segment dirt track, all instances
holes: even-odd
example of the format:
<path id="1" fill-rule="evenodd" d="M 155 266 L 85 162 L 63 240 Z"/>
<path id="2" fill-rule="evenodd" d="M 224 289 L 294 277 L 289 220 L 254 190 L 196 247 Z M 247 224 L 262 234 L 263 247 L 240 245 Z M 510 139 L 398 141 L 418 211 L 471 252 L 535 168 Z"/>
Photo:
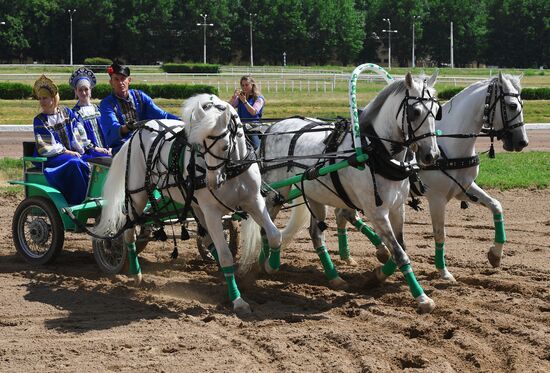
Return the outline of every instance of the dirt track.
<path id="1" fill-rule="evenodd" d="M 342 277 L 351 285 L 347 292 L 328 289 L 318 260 L 304 231 L 283 254 L 281 271 L 273 276 L 261 275 L 255 283 L 240 286 L 243 296 L 253 307 L 252 317 L 242 320 L 233 315 L 227 297 L 225 284 L 215 265 L 202 262 L 191 242 L 180 244 L 181 256 L 175 263 L 168 259 L 173 247 L 169 242 L 152 244 L 141 256 L 146 285 L 134 289 L 126 276 L 105 277 L 101 274 L 94 263 L 89 239 L 83 235 L 71 235 L 66 239 L 65 250 L 53 266 L 33 268 L 15 255 L 9 229 L 18 198 L 1 199 L 0 264 L 0 372 L 147 371 L 181 372 L 248 371 L 254 372 L 305 371 L 379 372 L 390 371 L 462 372 L 467 371 L 507 372 L 550 372 L 550 202 L 548 190 L 492 192 L 504 205 L 508 240 L 501 269 L 491 269 L 485 255 L 494 235 L 490 213 L 479 206 L 460 211 L 458 202 L 451 203 L 448 212 L 448 264 L 459 283 L 449 285 L 435 277 L 431 231 L 427 212 L 407 211 L 406 239 L 417 277 L 438 306 L 431 315 L 419 315 L 400 274 L 380 286 L 366 284 L 367 275 L 377 264 L 372 246 L 356 231 L 350 234 L 350 247 L 359 267 L 350 267 L 336 261 Z M 329 221 L 328 240 L 334 259 L 337 245 L 333 220 Z"/>
<path id="2" fill-rule="evenodd" d="M 16 255 L 9 228 L 19 198 L 0 199 L 0 280 L 0 372 L 149 371 L 159 372 L 204 371 L 298 372 L 311 371 L 373 372 L 402 370 L 434 372 L 486 371 L 491 372 L 550 372 L 550 203 L 549 190 L 528 191 L 491 192 L 504 206 L 508 241 L 501 269 L 492 269 L 484 256 L 494 236 L 490 213 L 479 206 L 460 211 L 457 201 L 449 205 L 447 231 L 447 264 L 459 283 L 448 284 L 438 279 L 434 272 L 431 227 L 427 212 L 407 211 L 406 240 L 417 278 L 438 306 L 431 315 L 419 315 L 400 274 L 380 286 L 366 283 L 368 274 L 377 264 L 372 246 L 357 232 L 350 233 L 350 247 L 359 267 L 349 267 L 336 260 L 341 276 L 351 284 L 347 291 L 328 290 L 320 265 L 304 231 L 299 235 L 292 246 L 283 252 L 281 272 L 273 276 L 262 275 L 252 284 L 239 283 L 243 296 L 253 307 L 253 316 L 242 320 L 232 314 L 223 278 L 215 265 L 201 261 L 192 242 L 179 243 L 181 257 L 174 263 L 168 258 L 173 248 L 171 242 L 151 244 L 141 256 L 146 285 L 135 289 L 126 276 L 107 277 L 100 273 L 92 257 L 90 240 L 84 235 L 67 235 L 64 251 L 53 266 L 33 268 Z M 21 153 L 21 142 L 27 135 L 2 133 L 0 137 L 0 156 L 18 157 Z M 530 150 L 549 150 L 550 131 L 530 131 Z M 336 258 L 337 243 L 334 222 L 330 219 L 327 235 L 332 257 Z M 479 141 L 478 150 L 488 149 Z"/>

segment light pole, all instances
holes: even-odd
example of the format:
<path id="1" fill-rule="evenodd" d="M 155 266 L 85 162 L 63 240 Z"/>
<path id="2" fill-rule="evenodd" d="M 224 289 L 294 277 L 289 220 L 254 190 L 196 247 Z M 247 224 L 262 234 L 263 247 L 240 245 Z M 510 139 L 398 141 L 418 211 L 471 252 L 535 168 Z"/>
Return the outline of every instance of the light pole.
<path id="1" fill-rule="evenodd" d="M 412 68 L 415 68 L 415 20 L 420 18 L 420 16 L 413 16 L 412 25 Z"/>
<path id="2" fill-rule="evenodd" d="M 383 22 L 384 21 L 388 23 L 388 28 L 387 30 L 383 29 L 382 32 L 387 32 L 388 34 L 388 69 L 391 69 L 391 33 L 396 33 L 399 31 L 395 30 L 392 30 L 391 27 L 391 22 L 389 18 L 383 18 Z"/>
<path id="3" fill-rule="evenodd" d="M 76 9 L 71 9 L 73 10 L 68 10 L 68 13 L 70 17 L 70 64 L 72 67 L 73 63 L 73 18 L 72 18 L 74 13 L 76 12 Z"/>
<path id="4" fill-rule="evenodd" d="M 203 17 L 203 23 L 197 23 L 197 26 L 202 26 L 203 28 L 203 63 L 207 64 L 206 63 L 206 30 L 207 26 L 214 26 L 214 24 L 210 23 L 209 25 L 206 21 L 207 17 L 207 14 L 200 14 L 201 17 Z"/>
<path id="5" fill-rule="evenodd" d="M 249 13 L 250 19 L 250 64 L 252 68 L 254 66 L 253 59 L 253 36 L 252 29 L 253 17 L 255 17 L 258 15 L 255 13 Z"/>

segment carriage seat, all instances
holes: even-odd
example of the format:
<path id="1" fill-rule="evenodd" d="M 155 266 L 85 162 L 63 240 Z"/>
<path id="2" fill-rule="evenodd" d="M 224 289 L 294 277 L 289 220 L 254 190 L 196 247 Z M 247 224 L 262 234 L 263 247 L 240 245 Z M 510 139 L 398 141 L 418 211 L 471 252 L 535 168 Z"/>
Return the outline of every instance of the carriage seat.
<path id="1" fill-rule="evenodd" d="M 23 144 L 23 157 L 35 157 L 36 152 L 35 154 L 36 145 L 34 141 L 25 141 L 21 144 Z M 27 168 L 26 167 L 25 172 L 30 173 L 43 173 L 43 162 L 36 160 L 37 161 L 33 161 L 33 163 L 34 167 Z M 41 164 L 39 165 L 41 166 L 36 166 L 37 163 Z"/>

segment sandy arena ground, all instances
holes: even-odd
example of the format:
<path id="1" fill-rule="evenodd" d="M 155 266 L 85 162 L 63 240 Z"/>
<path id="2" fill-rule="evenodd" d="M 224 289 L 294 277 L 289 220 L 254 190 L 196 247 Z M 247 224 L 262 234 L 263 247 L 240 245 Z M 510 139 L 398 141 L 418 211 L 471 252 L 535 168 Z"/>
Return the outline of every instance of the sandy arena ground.
<path id="1" fill-rule="evenodd" d="M 395 275 L 380 286 L 365 281 L 377 264 L 372 245 L 360 234 L 350 229 L 350 248 L 359 265 L 353 267 L 334 260 L 342 276 L 351 285 L 347 291 L 335 291 L 328 288 L 318 259 L 304 230 L 283 253 L 281 272 L 271 276 L 263 274 L 253 283 L 240 283 L 241 293 L 254 310 L 251 316 L 241 320 L 233 314 L 223 277 L 215 265 L 201 261 L 193 241 L 179 242 L 180 256 L 175 262 L 168 259 L 173 247 L 171 241 L 150 244 L 141 256 L 145 284 L 137 289 L 124 275 L 108 277 L 100 272 L 94 261 L 89 238 L 83 234 L 67 234 L 64 250 L 52 266 L 32 267 L 16 255 L 10 230 L 13 213 L 21 198 L 0 198 L 0 299 L 0 372 L 218 372 L 222 371 L 275 372 L 386 372 L 390 371 L 459 372 L 550 372 L 550 190 L 514 190 L 505 192 L 490 191 L 504 206 L 508 240 L 501 268 L 493 270 L 486 259 L 486 252 L 492 243 L 494 234 L 491 214 L 483 208 L 474 206 L 462 211 L 458 202 L 450 202 L 447 212 L 447 263 L 458 282 L 452 285 L 437 278 L 433 262 L 434 249 L 428 212 L 407 210 L 406 241 L 416 275 L 427 293 L 437 303 L 433 314 L 420 315 L 401 275 Z M 326 236 L 333 259 L 337 257 L 337 240 L 334 222 L 331 216 Z M 531 135 L 531 151 L 536 147 L 537 136 Z"/>

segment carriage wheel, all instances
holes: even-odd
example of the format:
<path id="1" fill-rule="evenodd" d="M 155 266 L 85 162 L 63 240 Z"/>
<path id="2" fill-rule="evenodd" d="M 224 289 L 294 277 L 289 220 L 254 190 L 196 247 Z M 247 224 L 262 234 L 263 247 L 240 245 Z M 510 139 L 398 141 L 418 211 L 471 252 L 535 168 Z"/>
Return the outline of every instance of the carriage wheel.
<path id="1" fill-rule="evenodd" d="M 32 264 L 39 265 L 47 264 L 53 262 L 62 249 L 64 242 L 64 227 L 58 211 L 54 204 L 48 199 L 44 197 L 32 197 L 22 201 L 16 209 L 12 222 L 12 236 L 17 252 L 28 262 Z"/>
<path id="2" fill-rule="evenodd" d="M 92 241 L 93 252 L 96 263 L 103 272 L 109 274 L 119 274 L 123 269 L 127 260 L 127 251 L 125 246 L 123 243 L 123 239 L 122 235 L 114 239 L 101 239 L 93 238 Z"/>
<path id="3" fill-rule="evenodd" d="M 236 258 L 239 250 L 240 240 L 240 229 L 239 222 L 231 219 L 225 219 L 223 222 L 224 231 L 224 235 L 227 241 L 229 235 L 229 243 L 228 241 L 229 248 L 234 258 Z M 214 259 L 210 253 L 207 247 L 205 247 L 203 237 L 197 235 L 196 240 L 197 248 L 202 259 L 206 261 L 214 261 Z"/>

